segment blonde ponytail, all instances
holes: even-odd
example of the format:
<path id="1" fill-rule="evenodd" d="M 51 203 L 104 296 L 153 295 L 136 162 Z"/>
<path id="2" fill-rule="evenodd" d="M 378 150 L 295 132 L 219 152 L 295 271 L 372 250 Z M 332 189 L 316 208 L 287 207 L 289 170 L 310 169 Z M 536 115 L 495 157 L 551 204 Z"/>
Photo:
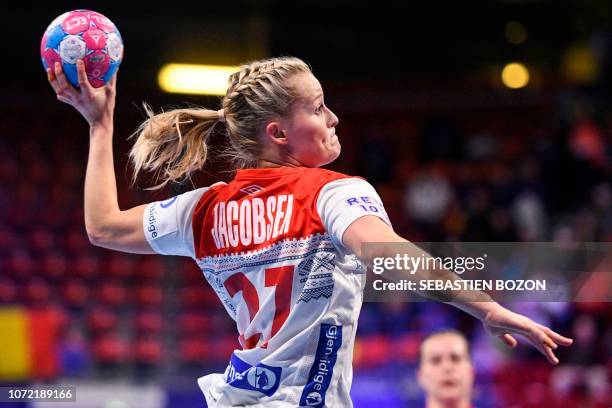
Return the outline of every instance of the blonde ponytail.
<path id="1" fill-rule="evenodd" d="M 154 190 L 161 189 L 170 182 L 180 182 L 185 180 L 194 172 L 202 168 L 206 162 L 208 150 L 207 141 L 219 119 L 217 110 L 199 109 L 177 109 L 162 113 L 154 114 L 151 108 L 145 104 L 144 108 L 149 118 L 141 124 L 132 137 L 137 136 L 136 141 L 129 154 L 133 167 L 133 185 L 142 170 L 154 172 L 156 181 L 162 182 L 148 189 Z"/>
<path id="2" fill-rule="evenodd" d="M 206 162 L 208 150 L 207 142 L 217 123 L 224 122 L 223 130 L 229 143 L 229 147 L 218 154 L 232 164 L 234 168 L 245 168 L 256 167 L 262 153 L 263 146 L 259 136 L 269 121 L 279 117 L 285 117 L 289 114 L 291 107 L 300 96 L 288 80 L 295 75 L 311 72 L 309 66 L 300 59 L 291 57 L 280 57 L 251 62 L 241 66 L 239 71 L 232 74 L 229 79 L 227 92 L 221 101 L 222 109 L 218 111 L 205 109 L 177 109 L 155 115 L 149 106 L 145 105 L 146 112 L 149 117 L 134 133 L 137 139 L 130 152 L 130 157 L 134 167 L 133 184 L 141 170 L 154 172 L 157 180 L 162 182 L 149 189 L 159 189 L 171 182 L 179 182 L 185 180 L 194 172 L 202 168 Z"/>

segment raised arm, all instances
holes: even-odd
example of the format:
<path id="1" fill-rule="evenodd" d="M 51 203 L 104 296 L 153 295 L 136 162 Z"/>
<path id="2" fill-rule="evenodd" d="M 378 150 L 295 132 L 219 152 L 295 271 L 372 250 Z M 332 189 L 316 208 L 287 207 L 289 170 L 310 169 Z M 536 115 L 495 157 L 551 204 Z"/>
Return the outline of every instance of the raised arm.
<path id="1" fill-rule="evenodd" d="M 486 293 L 473 291 L 465 296 L 455 293 L 451 297 L 447 292 L 431 292 L 418 292 L 423 296 L 436 300 L 444 301 L 464 311 L 481 320 L 488 333 L 498 337 L 509 347 L 515 347 L 517 343 L 514 335 L 518 334 L 523 336 L 553 364 L 559 362 L 553 351 L 559 345 L 570 346 L 573 340 L 560 335 L 549 328 L 539 324 L 526 317 L 506 309 L 490 298 Z M 395 257 L 397 249 L 397 244 L 401 242 L 407 256 L 420 257 L 424 251 L 398 235 L 378 217 L 370 216 L 365 216 L 358 219 L 347 228 L 343 235 L 343 243 L 364 262 L 371 264 L 374 257 Z M 407 276 L 408 279 L 425 279 L 430 278 L 454 280 L 460 279 L 455 273 L 444 269 L 432 271 L 417 271 L 415 275 Z M 363 243 L 388 243 L 392 245 L 376 245 L 375 252 L 365 254 L 362 247 Z M 452 299 L 447 302 L 443 299 Z"/>
<path id="2" fill-rule="evenodd" d="M 79 60 L 77 66 L 79 89 L 74 88 L 67 80 L 59 63 L 55 64 L 54 70 L 47 69 L 48 79 L 59 100 L 72 106 L 86 119 L 90 127 L 89 136 L 89 153 L 84 188 L 85 198 L 84 202 L 85 224 L 89 239 L 94 245 L 125 252 L 146 254 L 154 253 L 144 236 L 143 225 L 144 204 L 124 211 L 119 209 L 114 168 L 112 139 L 113 135 L 113 118 L 116 90 L 116 73 L 106 85 L 100 88 L 93 88 L 87 79 L 83 61 Z"/>

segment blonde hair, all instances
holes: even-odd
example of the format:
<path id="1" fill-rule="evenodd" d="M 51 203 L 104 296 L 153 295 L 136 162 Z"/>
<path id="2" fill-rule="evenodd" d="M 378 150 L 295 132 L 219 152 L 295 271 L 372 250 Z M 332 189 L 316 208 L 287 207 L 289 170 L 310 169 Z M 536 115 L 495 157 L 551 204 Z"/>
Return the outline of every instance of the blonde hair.
<path id="1" fill-rule="evenodd" d="M 256 166 L 261 153 L 261 143 L 257 137 L 268 122 L 277 117 L 286 117 L 298 96 L 287 80 L 299 73 L 312 73 L 307 64 L 298 58 L 290 57 L 281 57 L 255 61 L 242 65 L 238 71 L 230 76 L 228 89 L 221 103 L 223 111 L 225 130 L 229 137 L 230 151 L 225 153 L 232 158 L 234 168 L 247 168 Z M 154 172 L 156 181 L 162 181 L 150 189 L 160 189 L 170 182 L 181 182 L 203 167 L 207 159 L 209 138 L 213 133 L 217 124 L 222 122 L 217 111 L 203 108 L 180 109 L 154 114 L 149 105 L 144 105 L 148 119 L 141 124 L 134 134 L 137 138 L 130 152 L 130 158 L 134 167 L 133 183 L 142 170 Z"/>

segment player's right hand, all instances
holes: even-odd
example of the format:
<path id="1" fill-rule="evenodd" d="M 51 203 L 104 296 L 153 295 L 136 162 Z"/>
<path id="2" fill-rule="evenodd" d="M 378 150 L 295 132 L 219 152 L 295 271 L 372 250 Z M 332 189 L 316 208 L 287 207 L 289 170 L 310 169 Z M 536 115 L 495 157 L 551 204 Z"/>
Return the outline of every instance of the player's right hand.
<path id="1" fill-rule="evenodd" d="M 91 126 L 103 125 L 104 126 L 112 125 L 112 119 L 115 103 L 117 73 L 102 87 L 98 88 L 94 88 L 90 83 L 87 77 L 83 60 L 77 60 L 77 72 L 79 85 L 78 89 L 72 86 L 66 77 L 59 62 L 56 62 L 53 69 L 49 68 L 47 70 L 48 79 L 59 100 L 76 108 Z"/>
<path id="2" fill-rule="evenodd" d="M 527 317 L 511 311 L 501 306 L 496 304 L 496 308 L 488 313 L 483 320 L 485 330 L 490 334 L 498 337 L 508 346 L 512 348 L 516 346 L 518 342 L 514 336 L 518 334 L 522 336 L 526 339 L 539 351 L 544 355 L 551 364 L 558 364 L 559 361 L 554 352 L 558 347 L 558 345 L 569 346 L 573 343 L 573 339 L 565 337 L 557 333 L 545 326 L 537 323 Z"/>

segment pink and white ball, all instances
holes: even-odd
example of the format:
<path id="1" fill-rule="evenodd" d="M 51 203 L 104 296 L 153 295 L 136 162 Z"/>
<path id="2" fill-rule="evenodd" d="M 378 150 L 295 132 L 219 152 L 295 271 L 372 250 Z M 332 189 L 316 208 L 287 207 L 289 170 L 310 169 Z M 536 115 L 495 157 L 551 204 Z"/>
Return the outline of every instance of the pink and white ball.
<path id="1" fill-rule="evenodd" d="M 43 65 L 45 69 L 49 68 L 53 69 L 55 62 L 59 61 L 67 78 L 73 86 L 78 87 L 78 81 L 76 63 L 78 59 L 83 59 L 88 78 L 93 87 L 101 87 L 111 79 L 122 61 L 124 48 L 121 36 L 115 25 L 105 16 L 97 12 L 86 10 L 74 10 L 63 14 L 53 20 L 46 30 L 42 38 L 40 52 Z"/>

